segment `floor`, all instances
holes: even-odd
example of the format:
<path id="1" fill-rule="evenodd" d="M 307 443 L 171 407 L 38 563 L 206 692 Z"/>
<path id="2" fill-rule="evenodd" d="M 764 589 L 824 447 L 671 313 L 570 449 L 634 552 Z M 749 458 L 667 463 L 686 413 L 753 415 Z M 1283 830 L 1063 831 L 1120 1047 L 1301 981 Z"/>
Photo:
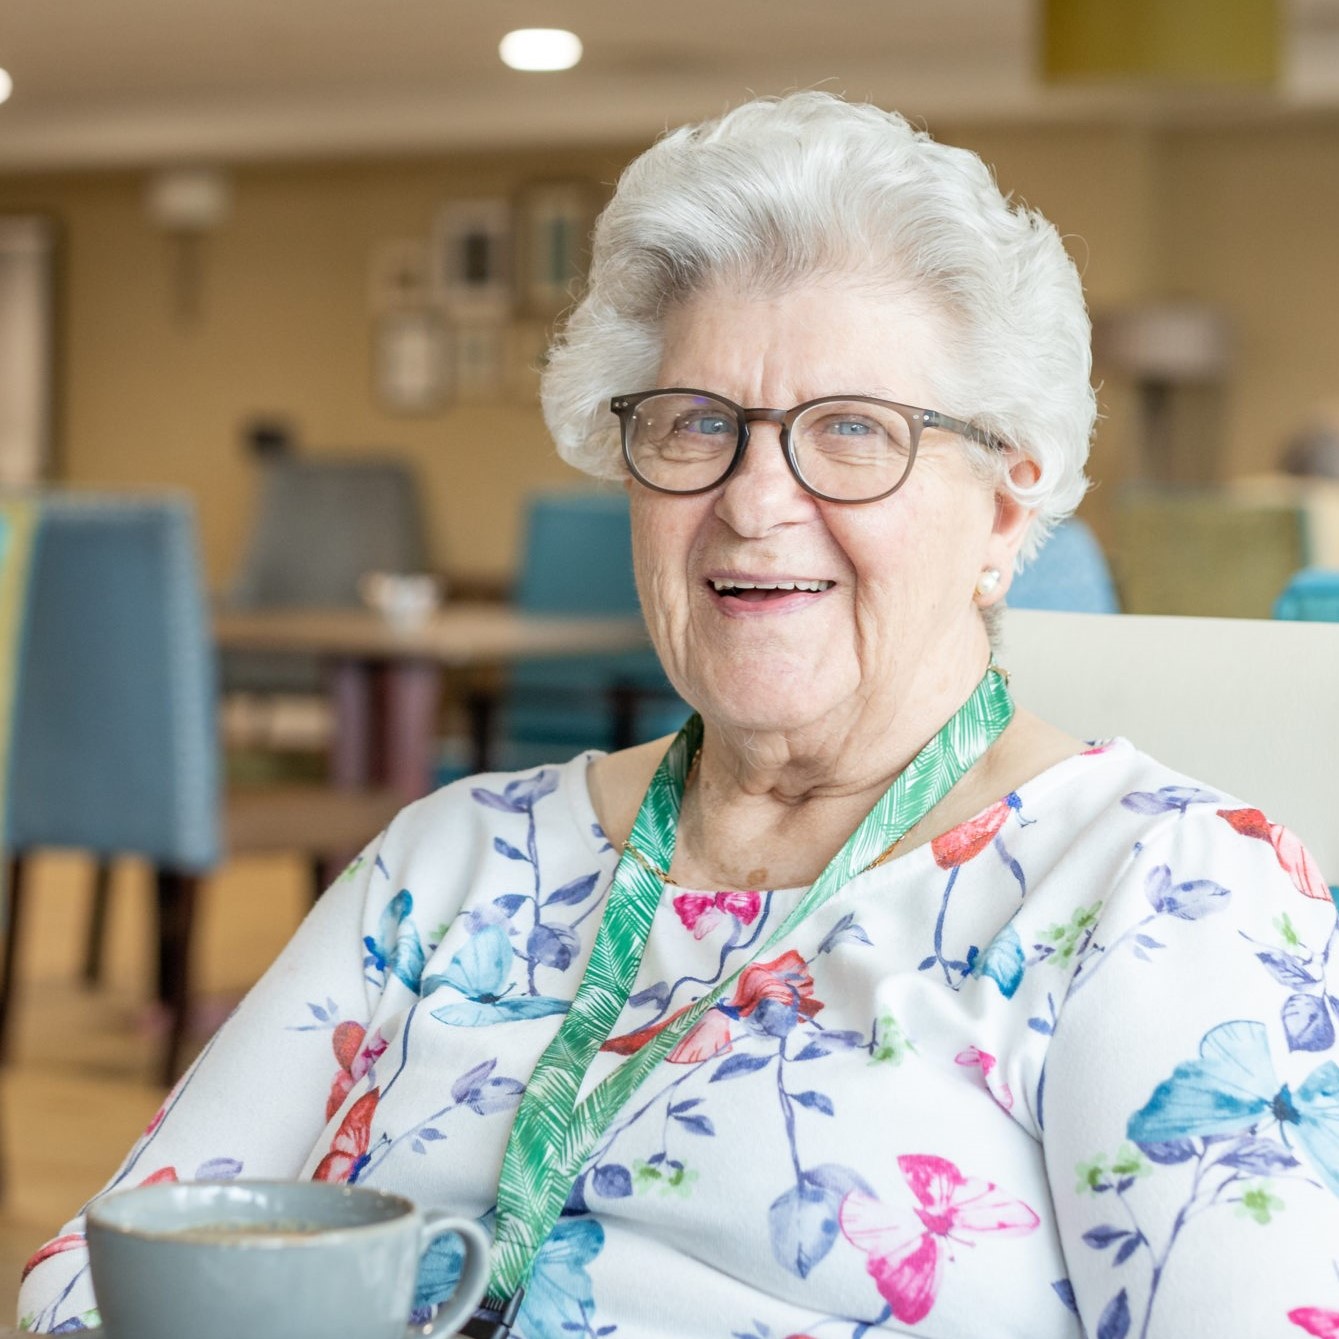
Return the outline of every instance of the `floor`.
<path id="1" fill-rule="evenodd" d="M 116 871 L 109 920 L 105 982 L 97 988 L 83 986 L 79 973 L 91 870 L 81 857 L 50 855 L 35 861 L 20 946 L 12 1062 L 0 1075 L 0 1154 L 7 1184 L 0 1206 L 0 1322 L 11 1323 L 21 1267 L 35 1248 L 52 1235 L 111 1174 L 165 1095 L 155 1082 L 156 1018 L 149 1006 L 151 935 L 148 871 L 128 861 Z M 297 859 L 237 860 L 207 882 L 200 914 L 194 964 L 201 999 L 195 1041 L 199 1044 L 263 970 L 298 924 L 310 899 L 306 869 Z"/>

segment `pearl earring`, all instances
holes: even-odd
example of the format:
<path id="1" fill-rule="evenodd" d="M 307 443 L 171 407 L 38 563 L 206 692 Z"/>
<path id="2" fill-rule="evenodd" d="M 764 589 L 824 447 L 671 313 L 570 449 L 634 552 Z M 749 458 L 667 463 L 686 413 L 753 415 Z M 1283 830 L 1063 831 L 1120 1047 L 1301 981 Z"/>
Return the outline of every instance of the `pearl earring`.
<path id="1" fill-rule="evenodd" d="M 983 571 L 976 581 L 975 589 L 978 596 L 984 597 L 990 595 L 998 585 L 1002 574 L 998 569 L 991 568 Z"/>

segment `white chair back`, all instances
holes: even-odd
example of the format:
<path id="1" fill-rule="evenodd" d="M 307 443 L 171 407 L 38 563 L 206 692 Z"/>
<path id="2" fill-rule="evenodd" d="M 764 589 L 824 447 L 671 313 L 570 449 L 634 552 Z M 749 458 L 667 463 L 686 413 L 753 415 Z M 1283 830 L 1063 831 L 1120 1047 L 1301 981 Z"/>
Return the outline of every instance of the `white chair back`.
<path id="1" fill-rule="evenodd" d="M 1266 620 L 1087 614 L 1009 610 L 998 660 L 1010 671 L 1015 700 L 1057 726 L 1087 740 L 1123 736 L 1160 761 L 1208 785 L 1222 789 L 1295 831 L 1307 843 L 1329 883 L 1339 883 L 1339 624 L 1272 622 Z"/>

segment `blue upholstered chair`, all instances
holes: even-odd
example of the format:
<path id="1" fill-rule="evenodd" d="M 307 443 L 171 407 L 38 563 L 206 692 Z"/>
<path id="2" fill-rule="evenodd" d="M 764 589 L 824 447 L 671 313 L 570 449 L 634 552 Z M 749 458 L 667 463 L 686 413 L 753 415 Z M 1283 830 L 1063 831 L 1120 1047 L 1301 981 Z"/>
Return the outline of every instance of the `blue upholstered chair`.
<path id="1" fill-rule="evenodd" d="M 108 860 L 119 853 L 141 855 L 155 867 L 159 924 L 159 996 L 171 1015 L 168 1068 L 175 1071 L 185 1025 L 187 949 L 198 877 L 217 862 L 221 846 L 214 680 L 191 511 L 180 501 L 46 494 L 33 556 L 28 620 L 16 690 L 8 841 L 11 853 L 10 918 L 6 929 L 4 982 L 0 995 L 0 1042 L 13 993 L 14 959 L 23 902 L 25 854 L 39 847 L 79 848 Z"/>
<path id="2" fill-rule="evenodd" d="M 407 464 L 391 458 L 324 456 L 282 456 L 264 463 L 257 515 L 240 572 L 225 601 L 236 608 L 312 607 L 360 607 L 359 578 L 368 571 L 418 572 L 426 570 L 428 558 L 416 479 Z M 259 652 L 230 652 L 222 658 L 222 684 L 224 691 L 311 692 L 321 689 L 320 668 L 313 659 Z"/>
<path id="3" fill-rule="evenodd" d="M 1056 527 L 1044 546 L 1027 566 L 1014 577 L 1007 599 L 1009 607 L 1089 613 L 1119 613 L 1120 604 L 1107 560 L 1091 529 L 1082 520 L 1071 518 Z"/>
<path id="4" fill-rule="evenodd" d="M 1273 612 L 1275 618 L 1290 621 L 1325 622 L 1339 622 L 1339 571 L 1321 568 L 1305 568 L 1294 575 L 1276 601 Z"/>
<path id="5" fill-rule="evenodd" d="M 509 674 L 489 752 L 490 766 L 520 767 L 563 758 L 586 748 L 614 749 L 678 730 L 689 710 L 673 692 L 653 652 L 649 650 L 517 663 Z M 514 595 L 516 605 L 527 612 L 578 615 L 626 615 L 640 612 L 633 574 L 627 498 L 622 489 L 608 492 L 558 492 L 535 494 L 528 503 L 522 560 Z"/>
<path id="6" fill-rule="evenodd" d="M 393 799 L 302 789 L 221 803 L 214 658 L 200 575 L 192 509 L 183 499 L 44 493 L 33 558 L 27 624 L 15 696 L 8 841 L 11 858 L 10 914 L 4 941 L 5 972 L 0 991 L 0 1048 L 6 1036 L 24 891 L 24 856 L 41 847 L 82 849 L 99 858 L 89 956 L 100 940 L 110 861 L 121 854 L 141 856 L 155 869 L 158 921 L 158 994 L 170 1017 L 163 1076 L 169 1082 L 179 1070 L 187 1024 L 190 937 L 200 879 L 228 850 L 297 850 L 314 857 L 344 855 L 375 834 L 394 807 Z"/>

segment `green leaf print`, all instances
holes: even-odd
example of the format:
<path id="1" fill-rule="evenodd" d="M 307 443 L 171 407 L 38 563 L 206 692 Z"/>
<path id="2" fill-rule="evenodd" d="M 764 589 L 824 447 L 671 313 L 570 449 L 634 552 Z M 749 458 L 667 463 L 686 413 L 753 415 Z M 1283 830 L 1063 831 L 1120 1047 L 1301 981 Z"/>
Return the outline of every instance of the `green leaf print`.
<path id="1" fill-rule="evenodd" d="M 905 1034 L 892 1014 L 884 1014 L 877 1021 L 873 1030 L 873 1044 L 871 1050 L 871 1063 L 886 1063 L 898 1067 L 908 1055 L 916 1050 L 915 1045 Z"/>
<path id="2" fill-rule="evenodd" d="M 1273 1215 L 1286 1207 L 1283 1200 L 1271 1193 L 1268 1183 L 1262 1182 L 1242 1194 L 1237 1204 L 1237 1215 L 1249 1217 L 1262 1226 L 1269 1224 Z"/>
<path id="3" fill-rule="evenodd" d="M 1039 941 L 1052 949 L 1046 960 L 1053 966 L 1067 968 L 1072 962 L 1077 952 L 1085 944 L 1097 922 L 1103 904 L 1099 901 L 1088 907 L 1076 908 L 1067 924 L 1055 924 L 1040 932 Z"/>
<path id="4" fill-rule="evenodd" d="M 691 1194 L 693 1184 L 698 1178 L 697 1171 L 686 1168 L 681 1162 L 672 1161 L 652 1163 L 640 1160 L 633 1161 L 632 1172 L 635 1191 L 640 1194 L 648 1193 L 658 1188 L 662 1196 L 678 1196 L 686 1199 Z"/>

